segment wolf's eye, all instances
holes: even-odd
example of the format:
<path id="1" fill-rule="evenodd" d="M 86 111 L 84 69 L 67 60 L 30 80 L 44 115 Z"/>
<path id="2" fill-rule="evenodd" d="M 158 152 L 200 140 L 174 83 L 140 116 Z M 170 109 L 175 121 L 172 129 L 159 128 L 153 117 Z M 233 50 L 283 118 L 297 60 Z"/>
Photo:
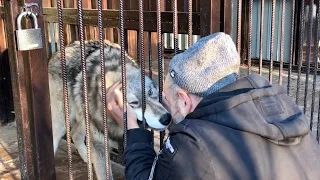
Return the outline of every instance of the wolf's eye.
<path id="1" fill-rule="evenodd" d="M 150 96 L 154 95 L 153 94 L 153 93 L 152 89 L 149 89 L 148 94 Z"/>
<path id="2" fill-rule="evenodd" d="M 128 103 L 133 106 L 138 106 L 139 104 L 139 102 L 138 101 L 135 101 Z"/>

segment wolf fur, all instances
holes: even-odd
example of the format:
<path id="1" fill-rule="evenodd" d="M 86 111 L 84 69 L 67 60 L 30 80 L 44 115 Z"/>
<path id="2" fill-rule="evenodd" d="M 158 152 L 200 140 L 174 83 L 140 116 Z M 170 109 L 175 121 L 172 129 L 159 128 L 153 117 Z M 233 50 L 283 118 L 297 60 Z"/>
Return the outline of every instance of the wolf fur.
<path id="1" fill-rule="evenodd" d="M 106 179 L 105 174 L 104 140 L 103 119 L 103 111 L 101 85 L 100 45 L 98 41 L 91 40 L 84 43 L 85 47 L 84 55 L 86 60 L 87 70 L 88 99 L 90 123 L 91 154 L 93 166 L 98 179 Z M 67 68 L 67 79 L 69 106 L 69 116 L 71 128 L 71 138 L 82 159 L 87 163 L 87 151 L 85 143 L 85 119 L 83 95 L 83 86 L 81 66 L 81 55 L 80 42 L 77 41 L 65 47 L 65 56 Z M 50 58 L 48 70 L 49 72 L 49 82 L 51 105 L 53 135 L 54 149 L 54 153 L 56 153 L 60 140 L 66 133 L 65 117 L 63 93 L 62 70 L 60 59 L 61 53 L 57 52 Z M 164 130 L 169 124 L 171 117 L 165 108 L 158 102 L 159 94 L 157 85 L 147 76 L 145 76 L 146 107 L 144 115 L 148 126 L 157 130 Z M 127 93 L 127 102 L 133 109 L 139 121 L 143 120 L 142 113 L 141 73 L 136 62 L 129 56 L 125 54 L 126 65 Z M 121 80 L 121 57 L 120 46 L 107 41 L 104 42 L 105 78 L 106 89 Z M 123 141 L 123 131 L 115 122 L 111 117 L 107 117 L 108 132 L 109 148 L 117 148 Z"/>

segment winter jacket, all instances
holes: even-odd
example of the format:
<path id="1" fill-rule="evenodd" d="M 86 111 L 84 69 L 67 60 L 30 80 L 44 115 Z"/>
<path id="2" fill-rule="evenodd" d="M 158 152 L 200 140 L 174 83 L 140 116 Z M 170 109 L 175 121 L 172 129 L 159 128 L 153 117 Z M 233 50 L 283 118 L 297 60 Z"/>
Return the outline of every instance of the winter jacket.
<path id="1" fill-rule="evenodd" d="M 317 143 L 313 134 L 309 129 L 309 122 L 303 113 L 287 94 L 283 87 L 269 84 L 268 80 L 256 74 L 252 74 L 204 98 L 198 105 L 194 111 L 178 124 L 174 124 L 169 128 L 170 133 L 162 149 L 157 156 L 153 148 L 152 135 L 148 130 L 140 129 L 133 129 L 128 131 L 127 147 L 125 151 L 125 175 L 127 180 L 145 180 L 149 179 L 162 180 L 261 180 L 320 180 L 320 147 Z"/>

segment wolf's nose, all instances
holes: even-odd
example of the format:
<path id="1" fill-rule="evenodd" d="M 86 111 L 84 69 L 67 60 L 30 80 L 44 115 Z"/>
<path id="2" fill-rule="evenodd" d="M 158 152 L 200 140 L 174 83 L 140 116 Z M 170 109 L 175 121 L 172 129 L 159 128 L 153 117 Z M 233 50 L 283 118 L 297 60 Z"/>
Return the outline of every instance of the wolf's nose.
<path id="1" fill-rule="evenodd" d="M 170 124 L 172 116 L 171 118 L 171 114 L 167 113 L 163 115 L 162 115 L 160 119 L 160 123 L 166 126 Z"/>

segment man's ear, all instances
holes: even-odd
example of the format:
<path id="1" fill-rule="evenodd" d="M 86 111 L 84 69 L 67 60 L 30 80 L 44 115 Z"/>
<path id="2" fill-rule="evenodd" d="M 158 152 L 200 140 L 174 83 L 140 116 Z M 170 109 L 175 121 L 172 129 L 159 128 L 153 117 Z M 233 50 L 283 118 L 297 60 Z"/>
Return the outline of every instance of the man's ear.
<path id="1" fill-rule="evenodd" d="M 189 95 L 182 89 L 179 89 L 177 92 L 178 95 L 181 101 L 183 101 L 184 107 L 185 110 L 189 112 L 185 112 L 188 113 L 191 111 L 192 106 L 192 102 Z"/>

